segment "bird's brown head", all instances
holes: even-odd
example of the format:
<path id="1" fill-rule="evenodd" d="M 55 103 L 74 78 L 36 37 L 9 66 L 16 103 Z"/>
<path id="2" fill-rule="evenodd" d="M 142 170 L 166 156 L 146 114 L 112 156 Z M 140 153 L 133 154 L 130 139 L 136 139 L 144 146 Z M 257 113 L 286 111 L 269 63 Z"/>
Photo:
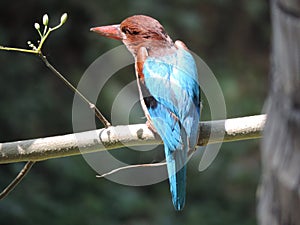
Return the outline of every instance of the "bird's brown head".
<path id="1" fill-rule="evenodd" d="M 148 48 L 151 44 L 151 46 L 156 45 L 152 43 L 155 42 L 162 44 L 167 44 L 172 45 L 173 43 L 172 41 L 165 31 L 162 25 L 156 20 L 148 16 L 142 15 L 136 15 L 127 18 L 118 25 L 113 25 L 97 27 L 91 28 L 91 30 L 103 36 L 123 41 L 123 42 L 131 52 L 135 55 L 138 48 L 143 47 L 141 46 Z"/>

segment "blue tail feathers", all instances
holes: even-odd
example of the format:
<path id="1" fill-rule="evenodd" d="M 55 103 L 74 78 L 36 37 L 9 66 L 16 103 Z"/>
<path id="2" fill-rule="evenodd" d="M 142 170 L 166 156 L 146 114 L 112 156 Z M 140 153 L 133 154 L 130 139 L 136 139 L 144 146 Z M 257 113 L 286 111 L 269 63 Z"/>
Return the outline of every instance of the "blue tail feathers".
<path id="1" fill-rule="evenodd" d="M 171 177 L 169 177 L 170 187 L 172 198 L 173 204 L 176 210 L 180 211 L 181 210 L 182 210 L 185 204 L 186 183 L 186 166 L 183 167 L 183 168 L 178 171 L 175 175 L 171 175 Z"/>
<path id="2" fill-rule="evenodd" d="M 176 210 L 182 210 L 185 204 L 186 186 L 186 165 L 185 167 L 186 159 L 186 152 L 182 149 L 178 149 L 175 151 L 170 151 L 168 147 L 168 146 L 165 145 L 165 153 L 166 157 L 168 174 L 169 178 L 170 190 L 173 204 Z"/>

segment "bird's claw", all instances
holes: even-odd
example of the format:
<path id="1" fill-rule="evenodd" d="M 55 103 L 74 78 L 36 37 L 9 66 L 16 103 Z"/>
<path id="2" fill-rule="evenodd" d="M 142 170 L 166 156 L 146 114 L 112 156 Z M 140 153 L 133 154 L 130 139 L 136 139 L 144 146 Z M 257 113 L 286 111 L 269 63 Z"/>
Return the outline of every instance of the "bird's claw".
<path id="1" fill-rule="evenodd" d="M 149 129 L 154 133 L 158 133 L 157 132 L 155 128 L 151 122 L 152 121 L 147 120 L 146 123 L 146 125 L 148 128 Z"/>

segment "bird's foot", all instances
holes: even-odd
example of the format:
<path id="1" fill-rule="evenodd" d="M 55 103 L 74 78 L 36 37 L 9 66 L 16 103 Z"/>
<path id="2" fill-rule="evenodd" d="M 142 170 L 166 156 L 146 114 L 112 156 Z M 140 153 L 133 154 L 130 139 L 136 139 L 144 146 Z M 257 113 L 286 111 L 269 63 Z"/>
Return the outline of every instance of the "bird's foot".
<path id="1" fill-rule="evenodd" d="M 157 133 L 156 129 L 154 127 L 151 122 L 152 121 L 147 120 L 146 123 L 146 125 L 148 128 L 149 129 L 154 133 Z"/>

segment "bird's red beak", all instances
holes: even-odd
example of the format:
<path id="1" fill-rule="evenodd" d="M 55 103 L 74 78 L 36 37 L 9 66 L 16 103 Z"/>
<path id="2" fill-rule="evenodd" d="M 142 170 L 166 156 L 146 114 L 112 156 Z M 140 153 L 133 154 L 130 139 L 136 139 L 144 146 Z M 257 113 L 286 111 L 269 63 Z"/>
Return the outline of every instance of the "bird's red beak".
<path id="1" fill-rule="evenodd" d="M 122 34 L 120 30 L 120 25 L 107 25 L 109 26 L 94 27 L 90 29 L 90 30 L 99 34 L 106 37 L 118 40 L 122 40 L 123 39 Z"/>

